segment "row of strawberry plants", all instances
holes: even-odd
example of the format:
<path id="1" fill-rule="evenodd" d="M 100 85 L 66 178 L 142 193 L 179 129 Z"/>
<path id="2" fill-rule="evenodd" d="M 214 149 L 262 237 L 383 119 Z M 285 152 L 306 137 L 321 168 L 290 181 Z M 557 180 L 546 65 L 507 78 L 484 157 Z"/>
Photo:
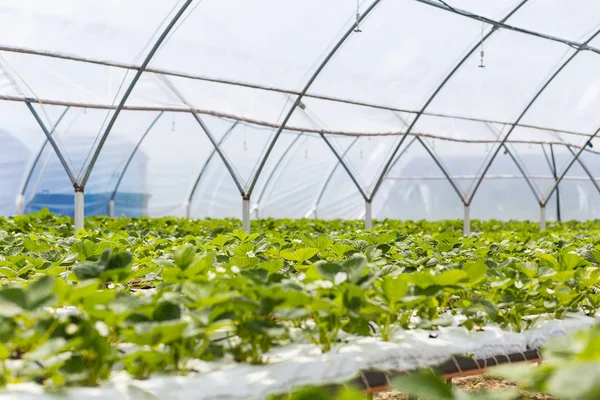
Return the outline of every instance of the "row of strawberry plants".
<path id="1" fill-rule="evenodd" d="M 599 306 L 600 255 L 596 223 L 555 225 L 550 233 L 541 234 L 528 223 L 483 222 L 477 226 L 490 229 L 463 239 L 457 223 L 380 221 L 373 232 L 360 231 L 358 221 L 256 220 L 253 235 L 237 230 L 238 220 L 133 219 L 90 218 L 86 230 L 72 237 L 70 220 L 43 212 L 29 216 L 0 220 L 0 352 L 2 383 L 35 381 L 50 387 L 69 385 L 96 386 L 120 369 L 137 378 L 146 378 L 157 372 L 183 374 L 195 371 L 194 360 L 222 360 L 258 364 L 268 362 L 268 350 L 298 342 L 314 343 L 325 353 L 344 345 L 343 333 L 391 340 L 398 329 L 432 329 L 458 321 L 468 329 L 481 329 L 491 322 L 516 331 L 526 330 L 539 314 L 561 319 L 567 312 L 583 312 L 591 316 Z"/>

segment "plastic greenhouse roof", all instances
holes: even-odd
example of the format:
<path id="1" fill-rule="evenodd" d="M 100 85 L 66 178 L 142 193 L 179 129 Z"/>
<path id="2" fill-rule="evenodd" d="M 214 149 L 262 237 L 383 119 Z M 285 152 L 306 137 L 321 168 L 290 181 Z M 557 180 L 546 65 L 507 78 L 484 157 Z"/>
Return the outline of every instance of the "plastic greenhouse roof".
<path id="1" fill-rule="evenodd" d="M 144 213 L 152 215 L 227 216 L 239 208 L 240 196 L 250 197 L 256 215 L 293 216 L 361 217 L 362 203 L 374 201 L 384 211 L 400 175 L 423 176 L 423 172 L 402 170 L 413 159 L 427 160 L 439 172 L 436 178 L 462 203 L 471 205 L 480 186 L 510 176 L 521 181 L 524 194 L 544 207 L 559 187 L 577 184 L 580 218 L 592 217 L 594 211 L 581 203 L 600 189 L 595 179 L 600 127 L 600 2 L 592 0 L 444 0 L 255 0 L 107 0 L 0 1 L 0 129 L 21 141 L 31 152 L 28 166 L 10 177 L 15 196 L 25 193 L 21 202 L 30 203 L 38 193 L 29 187 L 13 188 L 15 179 L 27 182 L 27 174 L 52 182 L 61 169 L 48 166 L 62 164 L 66 178 L 53 187 L 58 194 L 73 186 L 107 194 L 107 198 L 116 202 L 118 193 L 144 191 L 149 197 Z M 132 166 L 144 164 L 144 177 Z M 458 167 L 461 155 L 470 165 Z M 0 214 L 15 213 L 5 206 Z M 419 179 L 422 191 L 428 180 Z M 34 162 L 37 157 L 55 161 Z"/>

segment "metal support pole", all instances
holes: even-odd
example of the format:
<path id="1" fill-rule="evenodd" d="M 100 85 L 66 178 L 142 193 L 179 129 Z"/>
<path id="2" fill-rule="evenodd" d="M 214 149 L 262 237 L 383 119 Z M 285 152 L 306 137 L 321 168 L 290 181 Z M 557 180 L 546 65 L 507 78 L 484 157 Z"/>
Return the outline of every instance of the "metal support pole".
<path id="1" fill-rule="evenodd" d="M 321 62 L 291 106 L 275 134 L 272 140 L 268 146 L 262 159 L 259 163 L 255 173 L 249 185 L 247 193 L 251 195 L 270 154 L 274 147 L 276 142 L 298 106 L 301 105 L 301 100 L 322 71 L 335 54 L 342 46 L 353 32 L 357 32 L 357 29 L 362 21 L 374 10 L 381 0 L 374 0 L 368 8 L 362 14 L 358 14 L 356 20 L 329 52 Z"/>
<path id="2" fill-rule="evenodd" d="M 84 207 L 85 209 L 84 198 L 84 193 L 82 188 L 77 188 L 76 186 L 75 190 L 74 201 L 75 199 L 74 210 L 74 232 L 77 233 L 84 228 L 84 222 L 85 215 Z"/>
<path id="3" fill-rule="evenodd" d="M 50 140 L 46 139 L 41 147 L 38 152 L 30 168 L 21 190 L 21 195 L 23 198 L 23 203 L 24 201 L 24 196 L 30 181 L 33 175 L 33 173 L 38 164 L 43 153 Z M 50 130 L 50 135 L 53 135 L 56 131 L 59 125 L 71 107 L 67 106 L 54 125 L 51 131 Z M 19 208 L 19 199 L 17 199 L 17 208 Z M 24 204 L 23 205 L 23 214 L 24 212 Z"/>
<path id="4" fill-rule="evenodd" d="M 365 204 L 365 229 L 370 230 L 374 229 L 373 228 L 372 215 L 372 203 L 366 199 Z"/>
<path id="5" fill-rule="evenodd" d="M 142 143 L 155 125 L 164 113 L 162 110 L 155 118 L 148 127 L 145 131 L 136 145 L 132 151 L 123 168 L 110 198 L 112 204 L 113 209 L 111 214 L 109 215 L 114 218 L 114 201 L 121 183 L 133 159 L 137 153 Z"/>
<path id="6" fill-rule="evenodd" d="M 17 211 L 18 215 L 24 215 L 25 198 L 23 194 L 19 194 L 16 199 L 16 203 Z"/>
<path id="7" fill-rule="evenodd" d="M 115 201 L 114 199 L 110 199 L 109 202 L 109 216 L 110 218 L 114 218 L 115 216 Z"/>
<path id="8" fill-rule="evenodd" d="M 582 160 L 578 157 L 577 156 L 577 160 L 580 165 L 584 171 L 588 176 L 592 182 L 599 193 L 600 193 L 600 186 L 595 178 L 589 169 Z M 576 154 L 573 150 L 569 145 L 566 145 L 567 148 L 571 153 L 576 158 Z"/>
<path id="9" fill-rule="evenodd" d="M 80 182 L 80 186 L 84 187 L 87 182 L 107 138 L 116 122 L 119 115 L 140 78 L 143 73 L 161 45 L 177 22 L 192 2 L 192 0 L 187 0 L 179 9 L 153 45 L 124 93 L 119 103 L 107 125 L 105 130 L 101 137 L 88 165 L 85 169 L 83 176 Z"/>
<path id="10" fill-rule="evenodd" d="M 242 210 L 242 230 L 247 231 L 245 232 L 250 233 L 250 197 L 248 196 L 243 196 L 242 199 L 243 199 Z"/>
<path id="11" fill-rule="evenodd" d="M 546 228 L 546 208 L 545 204 L 540 207 L 540 232 L 543 232 Z"/>
<path id="12" fill-rule="evenodd" d="M 470 205 L 466 204 L 464 204 L 464 215 L 463 228 L 463 232 L 464 236 L 470 236 L 471 232 L 470 219 Z"/>
<path id="13" fill-rule="evenodd" d="M 559 186 L 557 183 L 556 192 L 556 209 L 557 221 L 560 222 L 561 220 L 560 193 L 559 190 Z M 556 183 L 558 179 L 554 150 L 553 152 L 553 146 L 554 145 L 550 144 L 550 149 L 552 164 L 552 172 Z"/>
<path id="14" fill-rule="evenodd" d="M 65 158 L 59 148 L 57 143 L 54 138 L 51 132 L 49 132 L 45 125 L 38 114 L 35 109 L 30 102 L 25 103 L 38 123 L 40 127 L 46 136 L 51 145 L 60 161 L 72 184 L 76 185 L 76 178 L 74 173 L 71 169 Z"/>

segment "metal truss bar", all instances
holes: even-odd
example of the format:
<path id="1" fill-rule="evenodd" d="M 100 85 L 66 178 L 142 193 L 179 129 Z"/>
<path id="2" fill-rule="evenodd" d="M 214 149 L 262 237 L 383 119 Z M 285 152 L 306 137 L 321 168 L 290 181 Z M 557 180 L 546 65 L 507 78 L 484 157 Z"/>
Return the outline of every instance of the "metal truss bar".
<path id="1" fill-rule="evenodd" d="M 457 184 L 446 169 L 441 163 L 436 156 L 432 151 L 420 137 L 417 137 L 417 139 L 431 157 L 435 163 L 440 169 L 459 197 L 463 203 L 463 204 L 467 205 L 466 200 L 464 195 L 460 189 Z"/>
<path id="2" fill-rule="evenodd" d="M 31 112 L 49 141 L 67 174 L 72 184 L 75 186 L 77 185 L 76 180 L 75 174 L 71 169 L 66 161 L 55 140 L 51 132 L 50 133 L 30 102 L 25 103 Z"/>
<path id="3" fill-rule="evenodd" d="M 480 178 L 477 182 L 471 194 L 469 202 L 471 202 L 491 165 L 495 159 L 500 150 L 504 145 L 516 126 L 545 90 L 554 80 L 569 64 L 580 52 L 582 50 L 578 49 L 546 80 L 544 84 L 533 97 L 521 113 L 502 140 L 494 152 L 489 162 L 486 166 Z M 600 33 L 600 30 L 598 30 L 586 40 L 585 44 L 589 43 L 592 40 Z M 590 140 L 595 136 L 597 132 L 588 139 Z M 585 149 L 585 146 L 581 147 Z"/>
<path id="4" fill-rule="evenodd" d="M 600 186 L 595 178 L 589 169 L 585 164 L 580 158 L 577 158 L 578 161 L 580 165 L 584 171 L 588 176 L 592 182 L 599 193 L 600 193 Z M 575 156 L 575 153 L 571 147 L 572 146 L 566 145 L 567 148 L 572 155 Z"/>
<path id="5" fill-rule="evenodd" d="M 259 196 L 256 203 L 257 208 L 259 206 L 268 187 L 274 176 L 276 172 L 279 168 L 283 161 L 296 143 L 303 136 L 302 132 L 295 137 L 285 150 L 269 174 L 267 178 Z"/>
<path id="6" fill-rule="evenodd" d="M 444 176 L 420 176 L 413 175 L 409 176 L 387 176 L 385 180 L 410 181 L 418 181 L 422 180 L 424 181 L 429 180 L 438 181 L 448 179 Z M 513 180 L 522 179 L 522 175 L 488 175 L 486 179 L 493 180 Z M 567 176 L 563 179 L 566 181 L 585 181 L 589 180 L 589 176 Z M 454 181 L 465 180 L 472 180 L 479 176 L 473 174 L 471 175 L 454 175 Z M 553 175 L 533 175 L 532 178 L 542 180 L 549 180 L 554 181 L 555 179 Z"/>
<path id="7" fill-rule="evenodd" d="M 336 171 L 340 164 L 339 157 L 338 160 L 328 175 L 327 178 L 319 191 L 319 193 L 315 202 L 315 210 L 317 210 L 319 205 L 326 190 L 328 186 Z M 342 154 L 342 158 L 345 157 L 354 145 L 359 139 L 357 136 L 350 144 Z"/>
<path id="8" fill-rule="evenodd" d="M 302 90 L 298 95 L 295 101 L 288 112 L 281 125 L 275 134 L 273 139 L 269 145 L 262 160 L 261 161 L 248 189 L 248 196 L 250 196 L 270 154 L 271 153 L 278 138 L 285 127 L 304 96 L 310 87 L 334 55 L 353 32 L 357 29 L 360 24 L 382 0 L 374 0 L 372 4 L 364 11 L 362 15 L 357 15 L 357 19 L 330 51 L 310 78 Z"/>
<path id="9" fill-rule="evenodd" d="M 138 142 L 127 160 L 121 173 L 116 184 L 112 194 L 110 198 L 111 201 L 115 199 L 116 195 L 124 177 L 133 159 L 137 153 L 142 143 L 155 125 L 164 113 L 161 111 L 155 118 L 147 128 Z"/>
<path id="10" fill-rule="evenodd" d="M 515 154 L 509 147 L 506 142 L 503 147 L 507 153 L 511 158 L 516 166 L 519 170 L 533 194 L 536 199 L 541 206 L 542 202 L 541 197 L 537 188 L 526 171 L 524 166 L 518 160 Z M 488 127 L 493 134 L 498 137 L 500 136 L 500 133 L 489 124 L 487 124 Z"/>
<path id="11" fill-rule="evenodd" d="M 213 116 L 220 118 L 229 119 L 268 128 L 279 128 L 280 124 L 244 117 L 237 115 L 203 109 L 196 108 L 189 106 L 183 107 L 127 106 L 122 107 L 123 110 L 136 111 L 168 112 L 187 113 L 194 112 L 198 114 Z M 374 132 L 355 132 L 339 131 L 301 127 L 286 125 L 285 131 L 333 135 L 351 137 L 378 137 L 403 136 L 406 132 L 400 131 Z M 37 99 L 24 97 L 0 95 L 0 100 L 12 101 L 25 103 L 29 102 L 49 105 L 66 106 L 90 109 L 102 109 L 111 110 L 116 108 L 115 106 L 92 103 L 86 103 L 45 99 Z M 475 139 L 457 138 L 423 132 L 411 132 L 409 136 L 418 136 L 447 141 L 461 143 L 498 143 L 499 141 Z M 551 143 L 559 145 L 563 145 L 564 141 L 558 140 L 554 142 L 534 140 L 526 140 L 510 139 L 506 143 L 547 144 Z M 548 128 L 534 128 L 546 130 L 550 132 L 579 135 L 589 138 L 589 135 L 575 132 L 555 130 Z M 591 153 L 600 154 L 600 151 L 585 149 Z M 527 125 L 518 124 L 517 127 L 532 127 Z M 493 123 L 492 121 L 482 121 Z M 513 124 L 505 124 L 510 126 Z M 577 148 L 579 146 L 572 145 Z"/>
<path id="12" fill-rule="evenodd" d="M 244 188 L 239 178 L 233 168 L 231 164 L 225 155 L 209 129 L 200 117 L 195 113 L 191 113 L 201 127 L 213 145 L 214 149 L 222 160 L 235 183 L 240 193 L 244 197 L 246 194 Z"/>
<path id="13" fill-rule="evenodd" d="M 207 168 L 214 156 L 217 152 L 216 147 L 214 147 L 208 158 L 205 161 L 199 173 L 187 200 L 190 205 L 197 189 Z M 219 140 L 217 144 L 220 147 L 225 141 L 231 132 L 236 128 L 240 121 L 235 121 L 232 125 L 223 135 Z"/>
<path id="14" fill-rule="evenodd" d="M 580 156 L 583 152 L 586 146 L 584 144 L 579 150 L 575 155 L 575 156 L 569 163 L 565 169 L 561 174 L 551 189 L 544 203 L 545 206 L 549 199 L 557 188 L 558 186 L 574 163 L 578 160 Z M 595 137 L 600 133 L 600 128 L 598 128 L 587 143 L 591 143 L 591 140 Z"/>
<path id="15" fill-rule="evenodd" d="M 32 177 L 34 171 L 49 141 L 50 140 L 46 139 L 41 147 L 34 160 L 32 164 L 28 174 L 22 187 L 21 195 L 25 195 L 27 188 Z M 67 106 L 63 112 L 62 112 L 57 121 L 54 125 L 50 133 L 52 135 L 53 135 L 61 122 L 69 110 L 71 108 Z"/>
<path id="16" fill-rule="evenodd" d="M 362 196 L 365 201 L 370 202 L 366 193 L 352 172 L 347 164 L 343 159 L 343 158 L 335 149 L 329 140 L 325 135 L 321 134 L 322 138 L 330 149 L 334 154 L 338 160 L 338 162 L 344 169 Z M 344 155 L 348 153 L 344 152 Z"/>
<path id="17" fill-rule="evenodd" d="M 474 45 L 452 69 L 434 91 L 417 114 L 394 150 L 389 160 L 383 170 L 371 194 L 371 199 L 375 196 L 384 178 L 388 171 L 393 159 L 403 143 L 427 108 L 447 83 L 470 57 L 489 37 L 493 35 L 497 28 L 495 25 L 491 30 Z M 529 0 L 523 0 L 508 13 L 501 21 L 504 22 L 520 9 Z"/>
<path id="18" fill-rule="evenodd" d="M 244 82 L 227 80 L 180 72 L 147 67 L 145 72 L 168 76 L 180 77 L 184 78 L 234 86 L 298 96 L 300 92 L 292 90 L 279 88 Z M 0 47 L 0 51 L 26 54 L 74 61 L 131 70 L 138 70 L 140 66 L 129 64 L 88 58 L 57 52 L 49 52 L 5 45 Z M 379 104 L 370 103 L 347 99 L 308 93 L 303 96 L 305 97 L 366 107 L 370 108 L 414 114 L 419 112 L 415 110 L 402 109 Z M 504 125 L 511 125 L 511 122 L 505 121 L 488 120 L 479 118 L 462 116 L 454 116 L 442 113 L 428 112 L 423 112 L 423 115 L 469 121 L 494 123 Z M 520 124 L 521 127 L 579 135 L 585 135 L 581 132 L 569 131 L 561 131 L 553 128 L 524 124 Z M 158 109 L 154 108 L 154 111 L 173 111 L 173 108 L 162 108 Z M 116 108 L 111 106 L 105 106 L 101 108 Z M 51 100 L 44 100 L 47 104 Z M 186 108 L 183 112 L 189 112 Z M 126 107 L 122 109 L 130 109 Z"/>
<path id="19" fill-rule="evenodd" d="M 191 113 L 201 127 L 212 144 L 214 149 L 217 153 L 223 162 L 243 198 L 246 198 L 246 193 L 240 179 L 234 170 L 233 167 L 223 152 L 219 145 L 219 144 L 212 134 L 210 130 L 203 121 L 190 104 L 185 97 L 173 84 L 167 77 L 160 77 L 160 81 L 164 83 L 183 103 L 190 107 L 188 111 Z"/>
<path id="20" fill-rule="evenodd" d="M 415 0 L 418 2 L 444 10 L 472 19 L 480 21 L 491 25 L 495 28 L 500 28 L 528 35 L 555 42 L 561 43 L 578 50 L 585 50 L 600 54 L 600 49 L 590 46 L 588 41 L 581 43 L 558 37 L 541 33 L 510 25 L 505 23 L 505 20 L 500 21 L 496 21 L 480 15 L 472 13 L 468 11 L 448 6 L 449 5 L 429 0 Z"/>
<path id="21" fill-rule="evenodd" d="M 557 170 L 555 156 L 552 143 L 551 145 L 550 143 L 550 149 L 552 164 L 552 172 L 555 179 L 556 181 L 557 177 Z M 561 222 L 561 216 L 560 197 L 559 186 L 557 186 L 556 191 L 557 221 Z"/>
<path id="22" fill-rule="evenodd" d="M 150 51 L 146 56 L 143 62 L 126 90 L 112 116 L 96 148 L 81 180 L 78 184 L 83 188 L 87 182 L 87 181 L 103 147 L 120 113 L 138 81 L 162 43 L 193 0 L 186 0 L 156 41 Z"/>

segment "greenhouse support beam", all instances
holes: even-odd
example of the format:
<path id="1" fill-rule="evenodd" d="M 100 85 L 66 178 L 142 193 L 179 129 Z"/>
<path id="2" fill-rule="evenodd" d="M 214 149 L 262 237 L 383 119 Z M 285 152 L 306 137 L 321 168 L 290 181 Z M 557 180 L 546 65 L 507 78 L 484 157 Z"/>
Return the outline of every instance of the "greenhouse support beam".
<path id="1" fill-rule="evenodd" d="M 187 199 L 188 213 L 188 219 L 191 215 L 191 207 L 196 191 L 200 184 L 205 172 L 214 156 L 217 152 L 217 147 L 213 147 L 213 149 L 208 157 L 205 161 L 195 181 L 191 191 Z M 220 147 L 237 126 L 239 123 L 239 121 L 235 121 L 222 136 L 217 143 L 217 145 L 220 149 Z"/>
<path id="2" fill-rule="evenodd" d="M 588 42 L 581 43 L 558 37 L 537 32 L 507 24 L 506 25 L 505 20 L 499 21 L 493 20 L 484 16 L 454 7 L 451 7 L 444 3 L 430 0 L 415 0 L 421 3 L 441 9 L 465 17 L 486 23 L 493 26 L 494 30 L 500 28 L 543 39 L 554 42 L 558 42 L 578 50 L 585 50 L 600 54 L 600 49 L 590 46 Z"/>
<path id="3" fill-rule="evenodd" d="M 503 146 L 506 152 L 511 158 L 523 177 L 539 204 L 541 204 L 542 200 L 539 191 L 530 176 L 526 171 L 524 165 L 521 164 L 517 158 L 517 157 L 510 147 L 508 143 L 505 143 Z M 497 137 L 499 138 L 501 134 L 489 123 L 486 123 L 486 125 L 491 132 Z"/>
<path id="4" fill-rule="evenodd" d="M 562 219 L 561 216 L 560 195 L 559 187 L 557 184 L 556 193 L 556 211 L 557 221 L 560 223 Z M 550 149 L 552 165 L 552 172 L 555 179 L 556 181 L 557 179 L 557 169 L 554 151 L 553 146 L 554 145 L 550 144 Z"/>
<path id="5" fill-rule="evenodd" d="M 113 205 L 113 213 L 109 216 L 114 217 L 114 201 L 119 188 L 130 165 L 133 159 L 137 153 L 142 143 L 145 139 L 149 133 L 164 113 L 162 110 L 153 120 L 143 134 L 140 139 L 137 143 L 132 152 L 128 158 L 121 172 L 114 189 L 111 195 L 110 200 Z"/>
<path id="6" fill-rule="evenodd" d="M 101 137 L 89 163 L 86 168 L 80 183 L 81 187 L 83 188 L 87 182 L 96 162 L 103 147 L 120 113 L 140 78 L 157 51 L 172 29 L 193 0 L 186 0 L 153 45 L 151 49 L 140 66 L 131 82 L 127 88 Z"/>
<path id="7" fill-rule="evenodd" d="M 468 207 L 465 196 L 459 188 L 456 182 L 441 162 L 436 156 L 433 152 L 419 136 L 417 139 L 425 149 L 430 156 L 431 156 L 433 160 L 440 169 L 460 199 L 466 207 Z"/>
<path id="8" fill-rule="evenodd" d="M 274 177 L 276 172 L 279 168 L 283 161 L 296 143 L 302 137 L 304 133 L 301 133 L 297 135 L 287 147 L 269 174 L 254 206 L 252 210 L 256 212 L 256 218 L 259 218 L 259 208 L 262 202 L 263 197 L 265 194 L 269 185 Z"/>
<path id="9" fill-rule="evenodd" d="M 246 196 L 246 191 L 240 179 L 220 147 L 219 143 L 212 134 L 210 130 L 186 98 L 173 84 L 167 77 L 161 76 L 158 79 L 166 85 L 185 105 L 189 107 L 189 111 L 200 126 L 213 146 L 213 148 L 217 153 L 223 162 L 230 175 L 239 191 L 242 196 Z M 230 130 L 236 127 L 233 125 Z"/>
<path id="10" fill-rule="evenodd" d="M 30 168 L 23 185 L 20 194 L 23 199 L 24 203 L 24 196 L 35 169 L 36 168 L 47 145 L 50 141 L 46 139 L 40 148 Z M 53 135 L 56 131 L 59 125 L 69 110 L 71 106 L 67 106 L 63 112 L 62 112 L 57 121 L 52 128 L 49 134 Z M 23 210 L 21 213 L 24 213 L 24 207 Z"/>
<path id="11" fill-rule="evenodd" d="M 322 134 L 320 135 L 330 149 L 334 154 L 338 160 L 338 162 L 344 169 L 354 184 L 365 201 L 367 201 L 370 205 L 370 200 L 355 176 L 350 170 L 349 166 L 347 164 L 343 159 L 343 158 L 335 149 L 329 140 L 325 135 Z"/>
<path id="12" fill-rule="evenodd" d="M 565 169 L 558 178 L 554 185 L 552 187 L 544 203 L 545 206 L 549 199 L 557 188 L 560 183 L 565 177 L 568 172 L 572 166 L 579 158 L 585 149 L 585 144 L 575 155 L 573 159 L 569 163 Z M 600 128 L 598 128 L 586 144 L 591 143 L 592 139 L 597 136 L 600 132 Z"/>
<path id="13" fill-rule="evenodd" d="M 470 205 L 466 204 L 464 204 L 464 211 L 463 228 L 463 232 L 464 236 L 470 236 L 471 232 L 470 217 Z"/>
<path id="14" fill-rule="evenodd" d="M 493 35 L 497 28 L 495 25 L 488 33 L 479 40 L 473 46 L 452 69 L 441 82 L 427 100 L 419 112 L 418 112 L 392 153 L 390 158 L 384 167 L 375 185 L 371 195 L 371 200 L 375 196 L 379 189 L 384 178 L 388 172 L 395 156 L 404 142 L 406 138 L 411 132 L 422 115 L 447 83 L 464 64 L 481 46 L 489 37 Z M 529 0 L 522 0 L 500 21 L 504 22 L 507 20 L 523 6 Z"/>
<path id="15" fill-rule="evenodd" d="M 540 206 L 540 232 L 543 232 L 545 229 L 546 231 L 546 206 L 545 204 Z"/>
<path id="16" fill-rule="evenodd" d="M 114 199 L 110 199 L 109 202 L 109 217 L 111 218 L 115 218 L 115 201 Z"/>
<path id="17" fill-rule="evenodd" d="M 577 160 L 580 165 L 584 171 L 588 176 L 592 182 L 599 193 L 600 193 L 600 186 L 598 182 L 581 158 L 577 158 Z M 567 148 L 574 157 L 576 154 L 571 147 L 572 146 L 566 145 Z"/>
<path id="18" fill-rule="evenodd" d="M 374 9 L 380 2 L 382 0 L 374 0 L 368 8 L 361 14 L 357 14 L 356 20 L 329 52 L 305 85 L 301 92 L 299 93 L 276 132 L 266 151 L 264 156 L 260 162 L 248 188 L 248 195 L 251 195 L 269 156 L 273 149 L 276 142 L 298 106 L 299 106 L 303 97 L 324 68 L 352 33 L 356 32 L 360 24 Z"/>
<path id="19" fill-rule="evenodd" d="M 505 144 L 511 134 L 524 116 L 546 89 L 554 80 L 569 64 L 580 52 L 582 48 L 578 48 L 546 81 L 529 102 L 522 112 L 520 114 L 500 143 L 497 147 L 488 163 L 484 169 L 480 179 L 477 182 L 471 194 L 470 201 L 471 201 L 481 184 L 487 172 L 501 149 Z M 600 34 L 600 29 L 599 29 L 587 39 L 584 45 L 586 45 Z M 547 199 L 542 203 L 546 204 Z M 591 137 L 593 138 L 597 132 Z M 585 149 L 584 145 L 581 149 Z"/>
<path id="20" fill-rule="evenodd" d="M 139 65 L 108 61 L 78 56 L 57 52 L 49 52 L 14 46 L 0 45 L 0 51 L 32 55 L 36 56 L 66 60 L 130 70 L 139 70 Z M 287 95 L 298 95 L 300 92 L 292 90 L 250 83 L 211 77 L 157 68 L 147 67 L 145 71 L 159 75 L 171 76 L 189 79 L 234 86 L 280 93 Z M 354 100 L 321 95 L 310 93 L 306 93 L 304 97 L 312 98 L 345 104 L 361 106 L 376 109 L 414 114 L 418 111 L 392 107 L 379 104 L 358 101 Z M 452 118 L 460 120 L 479 122 L 488 122 L 503 125 L 510 125 L 508 121 L 491 120 L 479 118 L 462 116 L 452 116 L 441 113 L 430 112 L 426 112 L 422 115 L 446 118 Z M 582 133 L 571 131 L 561 131 L 547 127 L 525 124 L 521 124 L 522 127 L 574 134 L 577 135 L 583 135 Z M 163 108 L 158 111 L 170 111 L 167 109 Z M 600 53 L 600 49 L 596 50 Z"/>
<path id="21" fill-rule="evenodd" d="M 329 173 L 324 183 L 321 187 L 318 193 L 315 203 L 313 213 L 314 211 L 314 217 L 317 218 L 317 211 L 319 207 L 321 201 L 327 188 L 335 173 L 340 164 L 339 157 L 334 166 Z M 350 144 L 346 149 L 342 155 L 342 158 L 346 156 L 346 155 L 351 149 L 359 139 L 357 136 Z"/>
<path id="22" fill-rule="evenodd" d="M 38 123 L 40 127 L 46 136 L 48 141 L 49 141 L 66 173 L 67 173 L 69 179 L 74 186 L 77 185 L 75 175 L 68 164 L 64 156 L 60 150 L 57 143 L 54 138 L 51 132 L 48 130 L 38 114 L 35 109 L 30 102 L 25 103 Z"/>
<path id="23" fill-rule="evenodd" d="M 250 197 L 248 196 L 243 196 L 242 199 L 242 230 L 247 231 L 245 232 L 250 233 Z"/>
<path id="24" fill-rule="evenodd" d="M 365 200 L 365 229 L 370 230 L 374 229 L 373 228 L 372 211 L 372 202 Z"/>
<path id="25" fill-rule="evenodd" d="M 75 188 L 74 201 L 74 233 L 78 233 L 80 230 L 84 229 L 85 209 L 85 204 L 84 193 L 82 188 Z"/>

